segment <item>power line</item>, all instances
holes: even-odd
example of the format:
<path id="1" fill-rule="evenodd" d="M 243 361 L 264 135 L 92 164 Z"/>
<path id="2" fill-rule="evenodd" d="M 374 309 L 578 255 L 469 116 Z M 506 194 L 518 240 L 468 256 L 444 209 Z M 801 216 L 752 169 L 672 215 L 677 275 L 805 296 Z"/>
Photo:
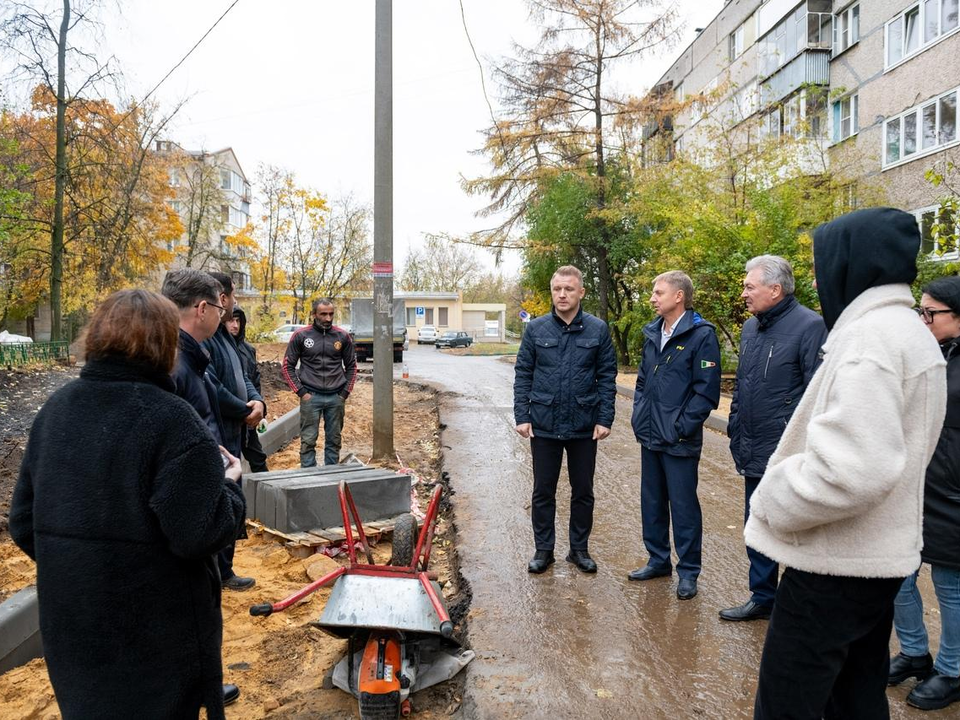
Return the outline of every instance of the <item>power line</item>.
<path id="1" fill-rule="evenodd" d="M 179 68 L 199 46 L 210 34 L 240 0 L 234 0 L 214 23 L 180 60 L 171 70 L 166 73 L 163 77 L 144 97 L 139 103 L 142 104 Z"/>
<path id="2" fill-rule="evenodd" d="M 459 0 L 463 28 L 474 58 L 480 72 L 481 87 L 489 112 L 492 124 L 497 133 L 502 152 L 507 155 L 504 141 L 500 127 L 495 117 L 494 111 L 486 90 L 483 67 L 471 38 L 467 24 L 463 0 Z"/>

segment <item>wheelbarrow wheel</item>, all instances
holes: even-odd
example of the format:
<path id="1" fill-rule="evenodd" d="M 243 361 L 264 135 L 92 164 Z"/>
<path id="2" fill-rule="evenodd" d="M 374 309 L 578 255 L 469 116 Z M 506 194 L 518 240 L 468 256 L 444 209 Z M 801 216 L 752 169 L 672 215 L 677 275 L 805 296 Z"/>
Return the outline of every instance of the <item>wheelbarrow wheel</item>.
<path id="1" fill-rule="evenodd" d="M 397 518 L 392 536 L 392 555 L 389 565 L 404 567 L 410 566 L 413 562 L 413 558 L 417 537 L 417 524 L 415 518 L 410 514 L 403 514 Z"/>

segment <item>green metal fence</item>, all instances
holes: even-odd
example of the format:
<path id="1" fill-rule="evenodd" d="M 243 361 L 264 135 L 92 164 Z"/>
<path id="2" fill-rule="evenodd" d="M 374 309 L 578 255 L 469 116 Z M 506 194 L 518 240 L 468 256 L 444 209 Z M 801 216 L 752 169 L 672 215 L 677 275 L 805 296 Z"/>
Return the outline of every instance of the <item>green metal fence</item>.
<path id="1" fill-rule="evenodd" d="M 65 341 L 53 342 L 22 343 L 10 344 L 4 343 L 0 344 L 0 365 L 22 365 L 40 362 L 50 362 L 69 358 L 69 343 Z"/>

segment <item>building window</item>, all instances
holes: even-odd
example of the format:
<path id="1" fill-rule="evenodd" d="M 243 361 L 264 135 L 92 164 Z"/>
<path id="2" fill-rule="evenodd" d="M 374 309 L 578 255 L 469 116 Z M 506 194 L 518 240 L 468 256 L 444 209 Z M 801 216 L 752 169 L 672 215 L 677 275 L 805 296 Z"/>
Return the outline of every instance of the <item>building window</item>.
<path id="1" fill-rule="evenodd" d="M 728 37 L 728 53 L 729 61 L 732 62 L 738 58 L 744 51 L 744 46 L 745 26 L 742 24 Z"/>
<path id="2" fill-rule="evenodd" d="M 833 103 L 834 123 L 834 142 L 840 142 L 856 134 L 859 130 L 858 117 L 858 109 L 859 102 L 857 93 L 852 94 Z"/>
<path id="3" fill-rule="evenodd" d="M 674 92 L 674 98 L 677 103 L 682 103 L 685 99 L 685 92 L 683 83 L 682 82 L 676 86 Z"/>
<path id="4" fill-rule="evenodd" d="M 230 218 L 230 214 L 229 213 L 230 209 L 228 205 L 221 205 L 220 211 L 220 216 L 221 222 L 225 224 L 229 222 Z"/>
<path id="5" fill-rule="evenodd" d="M 438 325 L 442 327 L 446 327 L 449 325 L 448 320 L 448 307 L 439 307 L 438 310 Z"/>
<path id="6" fill-rule="evenodd" d="M 434 308 L 425 308 L 425 325 L 434 325 Z"/>
<path id="7" fill-rule="evenodd" d="M 220 185 L 221 189 L 230 189 L 231 178 L 230 177 L 230 171 L 225 169 L 220 169 Z"/>
<path id="8" fill-rule="evenodd" d="M 888 166 L 956 143 L 957 139 L 957 110 L 958 90 L 955 89 L 886 121 L 884 125 L 884 164 Z"/>
<path id="9" fill-rule="evenodd" d="M 945 35 L 958 29 L 958 8 L 960 0 L 924 0 L 913 5 L 887 23 L 885 36 L 886 46 L 886 66 L 889 68 L 933 43 Z"/>
<path id="10" fill-rule="evenodd" d="M 412 327 L 416 326 L 416 307 L 405 307 L 406 318 L 405 325 Z"/>
<path id="11" fill-rule="evenodd" d="M 834 54 L 838 54 L 842 52 L 859 41 L 860 5 L 856 4 L 840 13 L 835 17 L 834 24 L 834 37 L 833 50 Z"/>
<path id="12" fill-rule="evenodd" d="M 949 209 L 937 207 L 929 207 L 913 212 L 920 227 L 921 239 L 921 253 L 930 256 L 934 259 L 948 259 L 955 258 L 959 255 L 957 241 L 960 236 L 960 219 L 954 217 Z"/>

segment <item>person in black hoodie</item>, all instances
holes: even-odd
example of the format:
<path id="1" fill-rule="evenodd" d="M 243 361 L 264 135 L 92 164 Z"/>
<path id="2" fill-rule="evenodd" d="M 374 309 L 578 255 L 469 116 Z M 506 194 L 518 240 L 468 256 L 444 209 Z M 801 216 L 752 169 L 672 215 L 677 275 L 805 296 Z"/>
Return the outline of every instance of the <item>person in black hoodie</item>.
<path id="1" fill-rule="evenodd" d="M 237 456 L 242 454 L 242 435 L 246 428 L 256 428 L 266 411 L 266 404 L 243 370 L 243 365 L 234 340 L 224 325 L 225 319 L 232 317 L 236 300 L 232 280 L 229 275 L 219 272 L 209 272 L 211 276 L 220 283 L 222 291 L 219 297 L 222 314 L 219 325 L 214 335 L 202 344 L 211 358 L 207 371 L 217 390 L 217 396 L 224 433 L 223 442 L 228 451 Z M 237 576 L 233 569 L 234 545 L 220 552 L 218 560 L 224 588 L 240 591 L 250 589 L 256 583 L 253 578 Z"/>
<path id="2" fill-rule="evenodd" d="M 937 447 L 926 472 L 924 498 L 922 560 L 931 565 L 931 576 L 939 603 L 941 626 L 939 651 L 935 663 L 929 652 L 928 637 L 923 618 L 923 603 L 916 583 L 919 570 L 905 580 L 895 602 L 894 625 L 902 650 L 890 660 L 889 684 L 896 685 L 913 676 L 922 681 L 907 695 L 907 703 L 924 710 L 940 709 L 960 700 L 960 277 L 946 277 L 935 280 L 924 287 L 918 310 L 923 321 L 939 343 L 947 363 L 947 413 Z"/>
<path id="3" fill-rule="evenodd" d="M 233 315 L 225 324 L 229 333 L 235 338 L 237 349 L 242 361 L 245 373 L 256 389 L 262 396 L 261 377 L 257 361 L 256 350 L 245 338 L 246 324 L 246 317 L 244 312 L 237 304 L 233 311 Z M 268 472 L 266 457 L 261 445 L 257 428 L 247 428 L 242 437 L 242 452 L 249 464 L 252 472 Z"/>
<path id="4" fill-rule="evenodd" d="M 14 542 L 36 562 L 40 626 L 45 660 L 61 715 L 66 720 L 94 718 L 197 718 L 202 705 L 211 720 L 224 718 L 221 653 L 222 626 L 220 582 L 213 554 L 233 541 L 244 522 L 245 499 L 238 485 L 241 464 L 234 456 L 223 454 L 194 409 L 174 392 L 171 377 L 177 346 L 178 311 L 168 299 L 145 290 L 125 290 L 112 294 L 95 312 L 84 332 L 86 362 L 78 378 L 57 391 L 42 406 L 33 424 L 11 504 L 9 527 Z"/>
<path id="5" fill-rule="evenodd" d="M 910 287 L 916 276 L 921 237 L 914 216 L 892 208 L 872 208 L 847 214 L 816 229 L 813 242 L 815 279 L 828 336 L 818 367 L 766 467 L 762 480 L 752 497 L 744 535 L 747 545 L 783 566 L 761 658 L 754 719 L 889 718 L 887 688 L 894 601 L 903 582 L 921 564 L 923 481 L 942 427 L 946 405 L 945 362 L 935 340 L 911 310 L 915 303 Z"/>

